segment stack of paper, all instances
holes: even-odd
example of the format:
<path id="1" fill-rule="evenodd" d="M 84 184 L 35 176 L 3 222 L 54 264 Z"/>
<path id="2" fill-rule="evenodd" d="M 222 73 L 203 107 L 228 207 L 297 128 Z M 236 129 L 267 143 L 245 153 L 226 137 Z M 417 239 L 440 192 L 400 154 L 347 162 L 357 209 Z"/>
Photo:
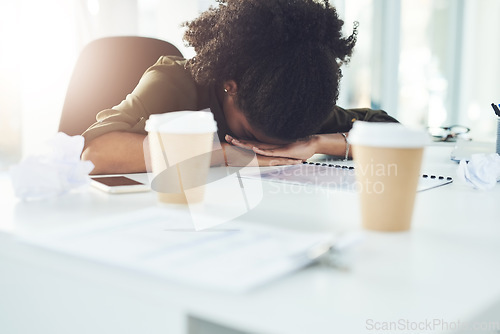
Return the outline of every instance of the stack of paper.
<path id="1" fill-rule="evenodd" d="M 301 268 L 315 260 L 309 255 L 317 249 L 327 249 L 332 241 L 330 235 L 292 231 L 247 223 L 227 223 L 208 230 L 196 231 L 193 227 L 189 213 L 154 207 L 129 214 L 116 216 L 100 221 L 84 224 L 25 239 L 31 243 L 65 253 L 166 278 L 175 282 L 192 284 L 196 286 L 231 291 L 244 291 L 257 286 Z"/>

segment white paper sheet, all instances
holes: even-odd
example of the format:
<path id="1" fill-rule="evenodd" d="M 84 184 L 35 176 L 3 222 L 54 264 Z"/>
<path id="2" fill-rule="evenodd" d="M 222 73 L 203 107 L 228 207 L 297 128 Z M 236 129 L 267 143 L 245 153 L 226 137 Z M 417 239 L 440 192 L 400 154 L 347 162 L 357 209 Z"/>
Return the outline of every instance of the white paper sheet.
<path id="1" fill-rule="evenodd" d="M 312 261 L 307 255 L 317 248 L 323 248 L 333 242 L 331 236 L 326 234 L 299 232 L 246 223 L 228 223 L 203 231 L 195 231 L 188 212 L 179 212 L 157 207 L 153 207 L 129 214 L 116 216 L 103 220 L 52 232 L 47 234 L 30 237 L 27 242 L 68 254 L 163 277 L 174 282 L 225 291 L 241 292 L 263 284 L 301 268 Z"/>

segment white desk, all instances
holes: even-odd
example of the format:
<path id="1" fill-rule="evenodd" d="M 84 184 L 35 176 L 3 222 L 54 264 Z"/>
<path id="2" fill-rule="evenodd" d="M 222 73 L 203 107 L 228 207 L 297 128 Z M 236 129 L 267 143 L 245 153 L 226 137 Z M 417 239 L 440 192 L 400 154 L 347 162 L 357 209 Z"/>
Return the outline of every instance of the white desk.
<path id="1" fill-rule="evenodd" d="M 8 175 L 0 174 L 1 231 L 0 238 L 0 332 L 5 334 L 24 333 L 73 333 L 227 333 L 220 327 L 214 329 L 208 324 L 195 320 L 200 319 L 236 330 L 263 333 L 441 333 L 443 327 L 454 328 L 471 320 L 481 333 L 499 333 L 487 328 L 487 322 L 500 325 L 500 184 L 491 191 L 478 191 L 456 183 L 418 194 L 412 230 L 404 233 L 386 233 L 366 232 L 366 239 L 352 251 L 349 271 L 344 271 L 318 266 L 311 267 L 245 294 L 220 293 L 176 284 L 142 274 L 80 259 L 28 245 L 18 240 L 17 236 L 58 226 L 136 210 L 151 205 L 155 199 L 155 193 L 110 195 L 92 189 L 38 202 L 19 202 L 13 195 Z M 361 230 L 356 195 L 348 192 L 296 191 L 271 192 L 265 185 L 264 201 L 241 219 L 297 229 L 341 232 Z M 455 177 L 457 165 L 449 160 L 450 146 L 427 148 L 422 172 Z M 401 327 L 392 330 L 376 330 L 390 322 Z M 470 327 L 465 333 L 475 332 Z"/>

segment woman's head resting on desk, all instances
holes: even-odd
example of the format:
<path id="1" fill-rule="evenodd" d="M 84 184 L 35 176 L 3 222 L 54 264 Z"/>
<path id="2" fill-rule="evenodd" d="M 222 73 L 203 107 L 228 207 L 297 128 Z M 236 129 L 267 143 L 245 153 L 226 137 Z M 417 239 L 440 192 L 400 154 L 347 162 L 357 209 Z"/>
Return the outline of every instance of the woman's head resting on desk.
<path id="1" fill-rule="evenodd" d="M 326 1 L 322 3 L 310 0 L 220 0 L 219 5 L 208 10 L 192 22 L 186 23 L 187 29 L 184 37 L 187 43 L 195 49 L 197 55 L 188 61 L 187 66 L 197 82 L 204 84 L 215 84 L 229 126 L 235 135 L 241 138 L 277 144 L 306 137 L 317 132 L 335 107 L 338 96 L 341 73 L 340 66 L 349 61 L 356 41 L 357 28 L 350 36 L 343 36 L 341 30 L 344 22 L 339 19 L 335 8 Z"/>

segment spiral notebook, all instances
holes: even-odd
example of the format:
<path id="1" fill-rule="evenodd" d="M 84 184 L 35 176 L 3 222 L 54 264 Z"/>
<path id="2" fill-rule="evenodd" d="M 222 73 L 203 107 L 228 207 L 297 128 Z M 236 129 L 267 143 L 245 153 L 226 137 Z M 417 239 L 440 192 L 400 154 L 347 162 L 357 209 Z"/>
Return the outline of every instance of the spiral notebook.
<path id="1" fill-rule="evenodd" d="M 307 186 L 318 186 L 327 188 L 333 190 L 352 191 L 356 191 L 356 181 L 354 167 L 347 165 L 316 162 L 305 162 L 299 165 L 287 166 L 260 172 L 259 174 L 241 176 L 248 178 L 259 178 L 264 181 L 284 183 Z M 438 175 L 422 174 L 419 181 L 417 191 L 423 191 L 446 185 L 453 182 L 453 178 L 449 176 Z"/>

